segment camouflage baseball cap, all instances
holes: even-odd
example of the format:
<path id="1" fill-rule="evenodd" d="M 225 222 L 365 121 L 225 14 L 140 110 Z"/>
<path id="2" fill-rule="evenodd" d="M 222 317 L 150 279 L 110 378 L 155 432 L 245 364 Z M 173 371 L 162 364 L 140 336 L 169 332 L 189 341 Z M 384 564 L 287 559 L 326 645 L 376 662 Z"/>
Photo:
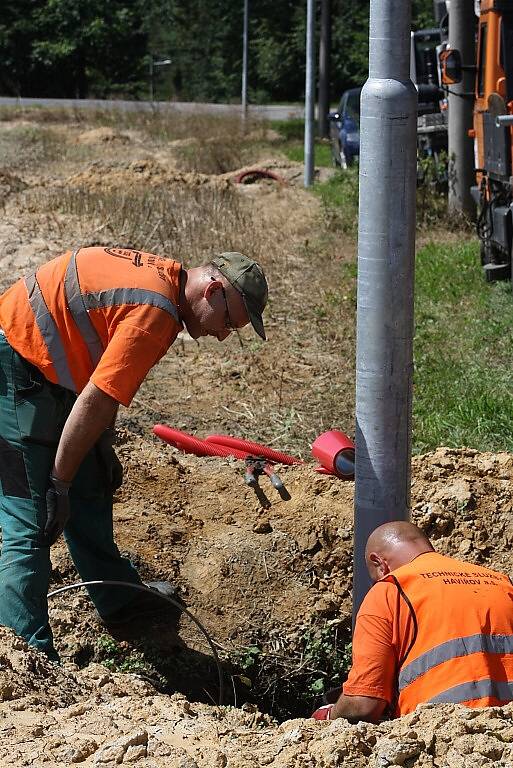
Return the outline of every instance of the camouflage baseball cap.
<path id="1" fill-rule="evenodd" d="M 262 339 L 266 339 L 262 316 L 268 297 L 268 285 L 263 271 L 258 263 L 242 254 L 237 252 L 224 252 L 210 261 L 241 295 L 250 321 L 255 331 Z"/>

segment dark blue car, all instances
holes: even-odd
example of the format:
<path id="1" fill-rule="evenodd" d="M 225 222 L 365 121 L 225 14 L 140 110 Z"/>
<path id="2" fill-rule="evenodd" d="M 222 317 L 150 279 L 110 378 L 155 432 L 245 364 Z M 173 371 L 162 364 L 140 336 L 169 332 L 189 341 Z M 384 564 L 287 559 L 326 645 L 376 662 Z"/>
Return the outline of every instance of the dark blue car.
<path id="1" fill-rule="evenodd" d="M 347 90 L 343 93 L 338 110 L 329 114 L 331 151 L 334 165 L 346 168 L 352 164 L 359 157 L 360 141 L 360 99 L 362 87 Z"/>

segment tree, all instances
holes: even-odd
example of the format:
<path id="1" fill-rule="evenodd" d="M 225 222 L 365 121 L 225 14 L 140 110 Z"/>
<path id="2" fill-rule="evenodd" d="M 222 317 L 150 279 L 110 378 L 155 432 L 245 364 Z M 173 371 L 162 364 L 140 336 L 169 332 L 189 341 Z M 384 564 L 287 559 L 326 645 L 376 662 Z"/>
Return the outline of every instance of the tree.
<path id="1" fill-rule="evenodd" d="M 0 28 L 0 56 L 2 60 L 1 77 L 2 85 L 24 95 L 82 97 L 92 94 L 102 96 L 120 91 L 135 94 L 140 87 L 147 46 L 147 36 L 143 29 L 142 3 L 131 0 L 23 0 L 17 3 L 9 2 L 9 19 Z"/>
<path id="2" fill-rule="evenodd" d="M 209 101 L 239 100 L 241 84 L 243 0 L 2 0 L 0 23 L 0 86 L 4 93 L 29 96 L 110 96 L 119 94 L 134 96 L 147 94 L 149 57 L 170 58 L 172 63 L 167 72 L 176 98 Z M 255 102 L 275 100 L 296 101 L 304 96 L 306 0 L 250 0 L 249 61 L 249 96 Z M 345 88 L 362 84 L 367 77 L 369 0 L 353 3 L 343 0 L 332 0 L 332 31 L 331 96 L 338 97 Z M 413 28 L 432 25 L 432 0 L 413 0 Z"/>
<path id="3" fill-rule="evenodd" d="M 3 0 L 2 7 L 2 13 L 0 17 L 0 83 L 3 92 L 17 95 L 21 94 L 30 72 L 30 61 L 27 53 L 30 49 L 33 35 L 33 14 L 39 3 L 35 0 Z"/>

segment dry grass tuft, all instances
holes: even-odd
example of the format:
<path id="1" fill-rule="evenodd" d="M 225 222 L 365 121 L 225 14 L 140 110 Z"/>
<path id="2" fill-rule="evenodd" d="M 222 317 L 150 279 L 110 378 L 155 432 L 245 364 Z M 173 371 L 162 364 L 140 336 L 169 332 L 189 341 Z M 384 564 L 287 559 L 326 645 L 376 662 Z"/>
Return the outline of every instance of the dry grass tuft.
<path id="1" fill-rule="evenodd" d="M 163 254 L 191 267 L 205 260 L 205 255 L 223 250 L 245 250 L 252 253 L 258 250 L 259 235 L 251 215 L 235 191 L 229 188 L 219 188 L 215 186 L 146 188 L 142 185 L 128 190 L 93 190 L 86 188 L 65 187 L 51 192 L 39 191 L 32 194 L 32 205 L 40 211 L 71 218 L 73 228 L 78 235 L 78 241 L 83 244 L 121 245 Z"/>

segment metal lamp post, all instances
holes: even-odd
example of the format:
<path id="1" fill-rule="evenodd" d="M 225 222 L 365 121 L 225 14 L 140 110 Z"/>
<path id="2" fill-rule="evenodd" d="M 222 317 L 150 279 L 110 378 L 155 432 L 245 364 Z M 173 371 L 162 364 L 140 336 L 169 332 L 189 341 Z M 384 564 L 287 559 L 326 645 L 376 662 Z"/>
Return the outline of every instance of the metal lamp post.
<path id="1" fill-rule="evenodd" d="M 243 48 L 242 71 L 242 85 L 241 100 L 242 116 L 244 123 L 247 121 L 248 105 L 247 95 L 248 77 L 248 31 L 249 9 L 249 0 L 244 0 L 243 21 Z"/>
<path id="2" fill-rule="evenodd" d="M 361 95 L 357 319 L 356 385 L 355 519 L 354 578 L 353 609 L 355 617 L 361 602 L 371 584 L 366 567 L 364 554 L 367 538 L 376 527 L 390 520 L 409 520 L 411 460 L 411 412 L 413 361 L 413 300 L 416 180 L 416 114 L 417 92 L 410 79 L 410 38 L 411 0 L 370 0 L 370 27 L 369 76 Z"/>
<path id="3" fill-rule="evenodd" d="M 304 187 L 307 188 L 311 186 L 313 182 L 314 170 L 314 122 L 315 92 L 314 94 L 315 72 L 314 52 L 315 46 L 315 7 L 314 0 L 307 0 L 306 56 L 305 95 L 305 120 L 304 143 Z"/>
<path id="4" fill-rule="evenodd" d="M 150 86 L 150 101 L 153 102 L 154 98 L 154 68 L 168 65 L 172 63 L 172 59 L 166 59 L 154 61 L 153 57 L 151 54 L 149 64 Z"/>

